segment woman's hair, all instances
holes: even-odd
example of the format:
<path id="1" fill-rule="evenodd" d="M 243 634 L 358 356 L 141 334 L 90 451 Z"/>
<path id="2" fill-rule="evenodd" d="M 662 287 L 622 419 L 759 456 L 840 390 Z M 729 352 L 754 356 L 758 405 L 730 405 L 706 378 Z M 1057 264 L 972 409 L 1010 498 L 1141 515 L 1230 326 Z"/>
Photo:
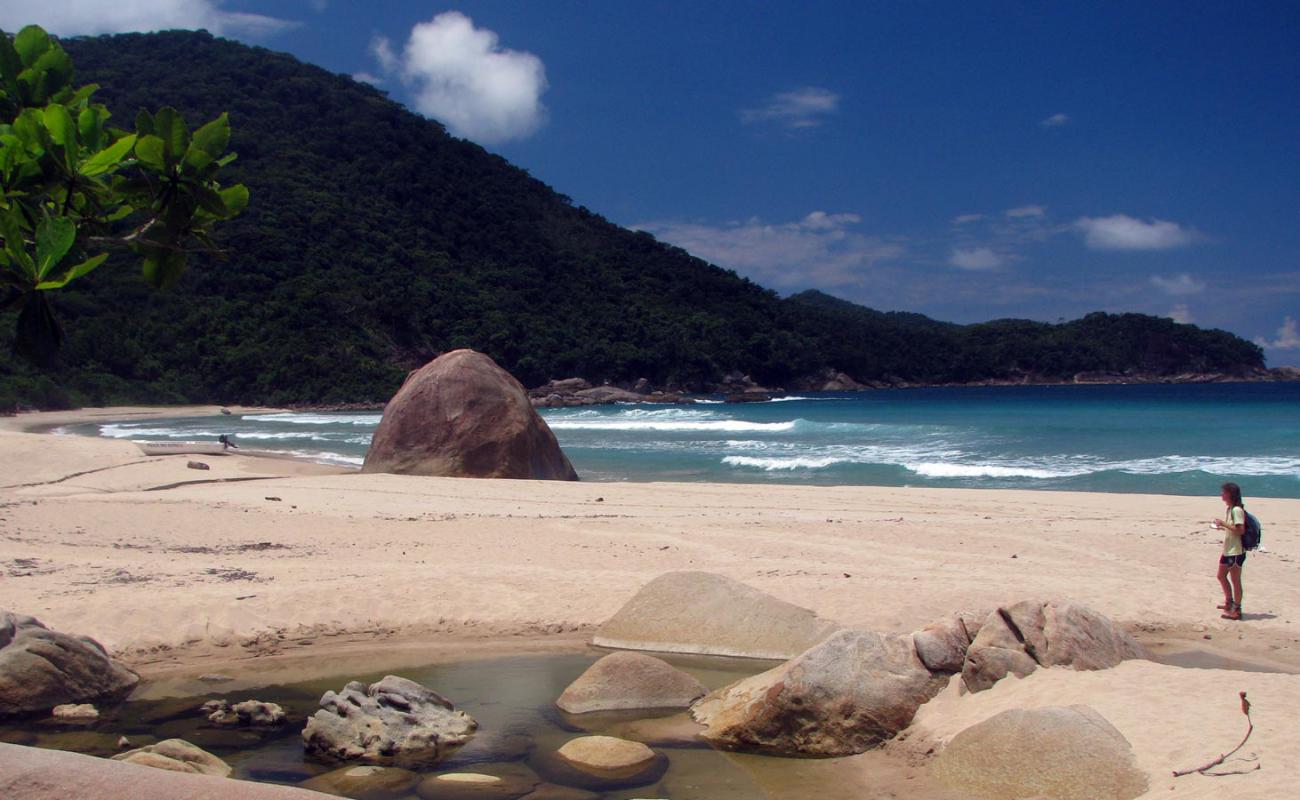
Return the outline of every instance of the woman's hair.
<path id="1" fill-rule="evenodd" d="M 1230 506 L 1234 507 L 1243 505 L 1242 498 L 1241 489 L 1235 482 L 1227 482 L 1222 485 L 1221 489 L 1229 494 L 1230 502 Z"/>

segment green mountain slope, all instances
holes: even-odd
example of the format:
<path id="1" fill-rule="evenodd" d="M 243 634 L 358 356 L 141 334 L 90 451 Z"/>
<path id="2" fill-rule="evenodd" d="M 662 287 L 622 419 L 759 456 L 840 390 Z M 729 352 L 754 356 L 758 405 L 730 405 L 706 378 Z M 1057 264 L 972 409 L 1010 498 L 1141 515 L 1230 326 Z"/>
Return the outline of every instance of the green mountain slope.
<path id="1" fill-rule="evenodd" d="M 193 124 L 229 110 L 239 159 L 229 169 L 229 182 L 245 182 L 253 193 L 249 211 L 218 231 L 229 260 L 194 259 L 184 280 L 167 292 L 148 289 L 131 263 L 107 264 L 56 301 L 69 336 L 61 367 L 39 372 L 7 356 L 13 318 L 0 318 L 0 405 L 187 401 L 284 403 L 384 401 L 410 370 L 449 348 L 472 347 L 486 352 L 528 385 L 577 374 L 593 381 L 646 379 L 698 388 L 737 370 L 774 385 L 829 366 L 865 381 L 889 375 L 926 382 L 978 380 L 1030 373 L 1050 378 L 1084 370 L 1229 371 L 1262 367 L 1259 348 L 1230 335 L 1135 315 L 1094 317 L 1060 326 L 1011 321 L 959 327 L 912 314 L 883 314 L 813 292 L 782 300 L 769 290 L 645 235 L 612 225 L 499 158 L 388 101 L 381 91 L 284 56 L 193 32 L 67 40 L 81 82 L 95 82 L 118 123 L 128 128 L 137 108 L 173 104 Z"/>

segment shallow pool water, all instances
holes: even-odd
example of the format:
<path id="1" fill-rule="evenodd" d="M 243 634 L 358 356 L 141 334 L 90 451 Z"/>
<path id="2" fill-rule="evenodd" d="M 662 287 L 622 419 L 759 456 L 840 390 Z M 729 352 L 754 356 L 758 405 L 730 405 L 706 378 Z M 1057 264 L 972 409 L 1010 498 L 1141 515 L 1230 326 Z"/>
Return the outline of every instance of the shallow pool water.
<path id="1" fill-rule="evenodd" d="M 448 759 L 421 772 L 429 773 L 476 771 L 498 772 L 532 768 L 570 739 L 593 732 L 645 740 L 668 760 L 667 772 L 650 784 L 608 790 L 599 795 L 609 800 L 664 798 L 671 800 L 724 800 L 732 798 L 860 797 L 861 787 L 846 786 L 835 776 L 829 760 L 780 759 L 715 751 L 689 738 L 694 728 L 685 712 L 628 712 L 567 715 L 552 705 L 567 685 L 604 653 L 593 649 L 579 653 L 512 656 L 432 665 L 395 672 L 442 693 L 479 722 L 479 730 L 471 742 Z M 235 778 L 296 785 L 340 767 L 306 758 L 299 734 L 325 690 L 339 690 L 348 680 L 375 681 L 387 673 L 377 672 L 224 693 L 217 683 L 209 693 L 192 697 L 128 702 L 103 712 L 101 720 L 89 728 L 61 727 L 47 720 L 0 727 L 0 740 L 106 756 L 119 752 L 118 738 L 125 735 L 135 747 L 168 738 L 184 738 L 231 764 Z M 251 698 L 280 704 L 289 716 L 289 724 L 270 732 L 214 726 L 198 709 L 204 701 L 217 698 L 236 702 Z M 771 661 L 664 655 L 665 660 L 690 673 L 711 689 L 773 666 Z M 415 800 L 413 792 L 372 796 L 395 800 Z M 882 760 L 882 770 L 904 770 Z"/>

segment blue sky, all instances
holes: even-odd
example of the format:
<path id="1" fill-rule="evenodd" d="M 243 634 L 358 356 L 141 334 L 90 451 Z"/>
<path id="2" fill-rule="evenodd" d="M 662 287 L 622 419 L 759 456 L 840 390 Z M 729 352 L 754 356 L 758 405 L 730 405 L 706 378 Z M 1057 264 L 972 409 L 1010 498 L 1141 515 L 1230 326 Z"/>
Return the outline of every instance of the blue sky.
<path id="1" fill-rule="evenodd" d="M 1283 3 L 597 2 L 345 2 L 341 0 L 134 0 L 130 2 L 5 0 L 0 28 L 35 21 L 62 35 L 198 26 L 376 83 L 399 101 L 498 153 L 566 195 L 621 225 L 641 228 L 785 294 L 812 287 L 882 310 L 909 310 L 960 323 L 1015 316 L 1056 322 L 1094 310 L 1150 312 L 1233 332 L 1264 344 L 1270 365 L 1300 364 L 1300 5 Z"/>

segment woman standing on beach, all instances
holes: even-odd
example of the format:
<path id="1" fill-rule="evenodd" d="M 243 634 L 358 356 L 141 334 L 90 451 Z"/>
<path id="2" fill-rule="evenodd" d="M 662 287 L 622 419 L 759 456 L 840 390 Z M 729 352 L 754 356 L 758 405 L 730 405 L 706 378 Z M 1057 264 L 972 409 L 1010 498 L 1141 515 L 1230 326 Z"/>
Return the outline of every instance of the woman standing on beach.
<path id="1" fill-rule="evenodd" d="M 1226 531 L 1217 574 L 1225 599 L 1223 604 L 1217 607 L 1225 611 L 1221 616 L 1226 619 L 1241 620 L 1241 604 L 1243 595 L 1242 580 L 1242 570 L 1246 557 L 1242 539 L 1245 527 L 1246 515 L 1242 504 L 1241 489 L 1236 483 L 1229 482 L 1221 485 L 1221 498 L 1227 507 L 1225 519 L 1214 519 L 1211 524 Z"/>

